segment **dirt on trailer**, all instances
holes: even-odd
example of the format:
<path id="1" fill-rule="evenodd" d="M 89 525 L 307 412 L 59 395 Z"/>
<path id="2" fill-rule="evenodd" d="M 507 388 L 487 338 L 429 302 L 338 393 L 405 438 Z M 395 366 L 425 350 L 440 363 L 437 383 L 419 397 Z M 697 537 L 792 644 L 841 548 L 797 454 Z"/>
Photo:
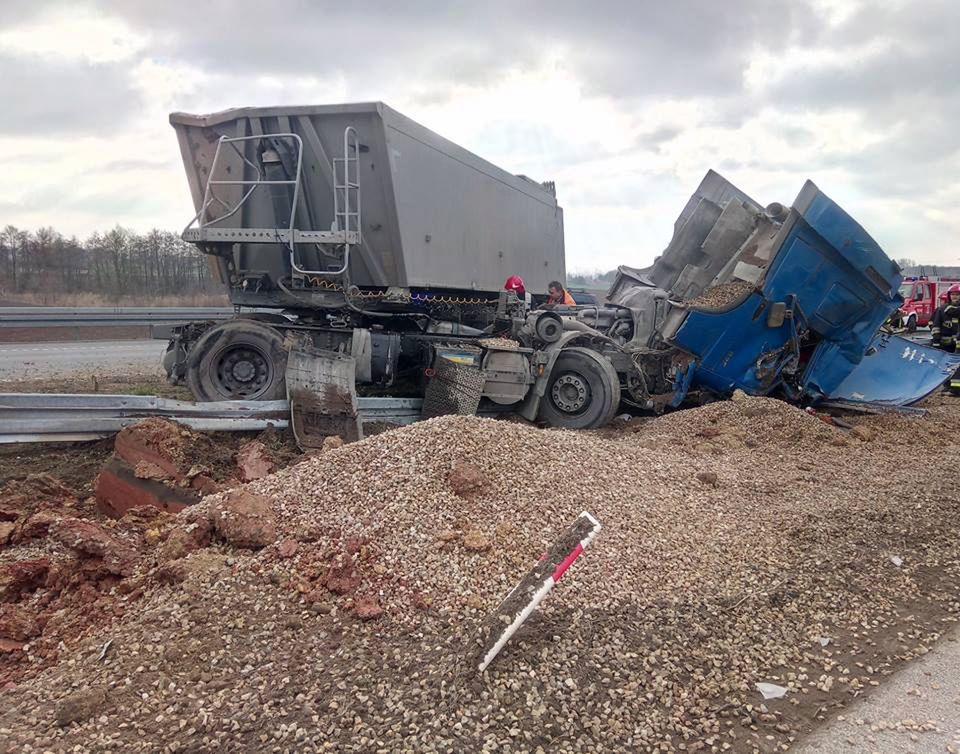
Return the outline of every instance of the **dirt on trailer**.
<path id="1" fill-rule="evenodd" d="M 927 651 L 958 619 L 960 499 L 953 469 L 929 459 L 956 455 L 960 402 L 936 395 L 924 417 L 847 416 L 847 429 L 773 399 L 738 397 L 602 433 L 542 430 L 519 423 L 469 417 L 442 417 L 327 450 L 249 483 L 215 493 L 176 515 L 136 511 L 116 521 L 71 522 L 84 501 L 61 493 L 60 523 L 48 522 L 54 502 L 31 530 L 39 533 L 20 558 L 0 547 L 3 564 L 17 564 L 0 615 L 0 632 L 10 679 L 0 695 L 0 751 L 326 751 L 783 751 L 832 713 L 867 695 L 901 664 Z M 584 509 L 598 518 L 604 529 L 483 675 L 476 672 L 472 649 L 483 622 L 561 532 Z M 780 686 L 783 696 L 766 700 L 756 684 Z"/>

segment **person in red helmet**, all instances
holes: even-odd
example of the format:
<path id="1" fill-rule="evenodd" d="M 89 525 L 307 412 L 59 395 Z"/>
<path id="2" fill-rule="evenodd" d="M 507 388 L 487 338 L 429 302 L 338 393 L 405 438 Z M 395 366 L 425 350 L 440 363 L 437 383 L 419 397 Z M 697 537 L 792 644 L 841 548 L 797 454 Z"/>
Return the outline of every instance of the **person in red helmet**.
<path id="1" fill-rule="evenodd" d="M 937 308 L 931 321 L 931 331 L 934 347 L 950 352 L 955 352 L 957 348 L 957 341 L 960 334 L 960 284 L 955 284 L 948 289 L 946 302 Z"/>
<path id="2" fill-rule="evenodd" d="M 514 275 L 507 278 L 504 285 L 504 288 L 509 291 L 515 291 L 518 297 L 523 298 L 526 292 L 524 283 L 521 277 L 516 275 Z"/>

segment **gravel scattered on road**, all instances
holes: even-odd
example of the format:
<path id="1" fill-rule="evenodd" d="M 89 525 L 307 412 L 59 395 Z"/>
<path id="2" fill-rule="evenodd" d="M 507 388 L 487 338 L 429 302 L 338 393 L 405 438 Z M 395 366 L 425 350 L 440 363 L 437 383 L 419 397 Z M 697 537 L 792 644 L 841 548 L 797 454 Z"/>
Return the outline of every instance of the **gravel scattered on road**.
<path id="1" fill-rule="evenodd" d="M 874 417 L 857 422 L 865 431 L 846 433 L 777 400 L 741 397 L 608 432 L 569 432 L 472 417 L 442 417 L 333 449 L 243 488 L 270 500 L 277 543 L 253 552 L 214 542 L 170 564 L 143 562 L 143 591 L 114 626 L 65 651 L 58 666 L 0 696 L 0 750 L 223 751 L 780 751 L 802 735 L 826 708 L 861 696 L 903 660 L 924 652 L 955 619 L 960 568 L 956 548 L 959 503 L 953 470 L 929 463 L 930 453 L 956 453 L 957 404 L 935 399 L 925 419 Z M 584 509 L 598 517 L 605 529 L 482 677 L 468 663 L 479 625 L 547 546 Z M 181 527 L 205 527 L 222 500 L 214 494 L 178 517 Z M 450 472 L 465 462 L 478 469 L 486 483 L 453 487 Z M 789 689 L 785 698 L 764 702 L 754 683 L 776 683 Z M 918 442 L 903 446 L 902 422 Z"/>

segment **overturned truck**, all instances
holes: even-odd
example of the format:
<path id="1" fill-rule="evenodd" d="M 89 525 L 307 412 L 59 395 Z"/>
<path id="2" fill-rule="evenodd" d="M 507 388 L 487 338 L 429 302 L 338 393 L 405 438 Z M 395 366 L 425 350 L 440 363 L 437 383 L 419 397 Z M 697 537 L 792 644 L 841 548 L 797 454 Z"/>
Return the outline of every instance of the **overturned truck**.
<path id="1" fill-rule="evenodd" d="M 665 252 L 646 270 L 622 267 L 604 305 L 535 308 L 537 298 L 501 289 L 508 275 L 522 275 L 529 291 L 545 292 L 549 280 L 564 277 L 563 217 L 553 184 L 509 174 L 384 106 L 377 104 L 242 109 L 206 116 L 172 114 L 197 213 L 183 235 L 209 257 L 238 312 L 226 323 L 194 322 L 174 329 L 164 361 L 170 380 L 187 383 L 198 400 L 283 398 L 293 360 L 302 374 L 306 357 L 327 359 L 324 368 L 311 368 L 314 380 L 336 374 L 335 396 L 364 394 L 423 397 L 432 412 L 503 409 L 565 428 L 601 427 L 624 405 L 656 413 L 688 401 L 705 401 L 741 389 L 752 394 L 776 394 L 798 402 L 839 401 L 906 405 L 937 389 L 955 366 L 953 358 L 881 331 L 881 325 L 900 304 L 900 271 L 865 231 L 812 183 L 806 182 L 792 207 L 759 204 L 711 170 L 680 214 Z"/>

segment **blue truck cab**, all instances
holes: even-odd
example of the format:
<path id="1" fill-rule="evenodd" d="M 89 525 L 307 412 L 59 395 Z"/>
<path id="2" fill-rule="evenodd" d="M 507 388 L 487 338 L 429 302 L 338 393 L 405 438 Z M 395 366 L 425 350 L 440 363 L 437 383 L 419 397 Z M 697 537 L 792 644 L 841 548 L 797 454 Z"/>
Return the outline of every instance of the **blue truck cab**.
<path id="1" fill-rule="evenodd" d="M 675 406 L 689 390 L 697 389 L 724 396 L 738 389 L 752 395 L 778 395 L 807 405 L 824 401 L 901 406 L 916 402 L 938 388 L 956 370 L 960 358 L 882 331 L 882 325 L 903 302 L 898 290 L 902 280 L 899 267 L 854 219 L 810 181 L 806 182 L 791 208 L 759 205 L 715 173 L 709 173 L 677 222 L 672 243 L 652 267 L 642 270 L 622 270 L 610 293 L 613 301 L 635 286 L 662 287 L 669 303 L 656 329 L 662 345 L 671 345 L 690 355 L 693 361 L 675 375 Z M 734 286 L 734 297 L 719 304 L 706 293 Z"/>

